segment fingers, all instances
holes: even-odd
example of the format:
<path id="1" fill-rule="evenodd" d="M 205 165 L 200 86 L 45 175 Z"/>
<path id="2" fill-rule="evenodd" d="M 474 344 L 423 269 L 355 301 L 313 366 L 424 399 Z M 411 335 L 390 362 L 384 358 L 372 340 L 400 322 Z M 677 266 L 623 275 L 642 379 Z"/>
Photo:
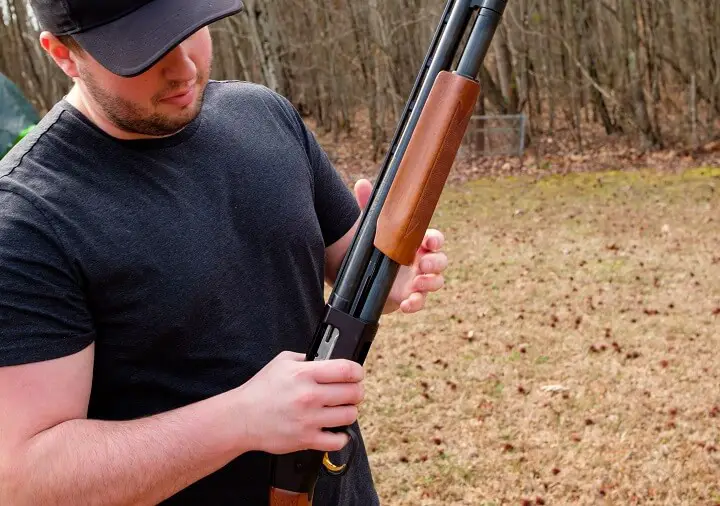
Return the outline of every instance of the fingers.
<path id="1" fill-rule="evenodd" d="M 439 291 L 444 285 L 444 277 L 441 275 L 433 274 L 419 275 L 414 279 L 412 287 L 412 292 L 432 292 Z"/>
<path id="2" fill-rule="evenodd" d="M 315 426 L 326 428 L 330 428 L 348 426 L 354 423 L 358 417 L 358 408 L 355 406 L 340 406 L 334 407 L 324 408 L 318 411 L 313 421 Z"/>
<path id="3" fill-rule="evenodd" d="M 427 250 L 432 251 L 439 251 L 444 244 L 444 235 L 439 231 L 435 229 L 428 229 L 423 240 L 421 247 Z"/>
<path id="4" fill-rule="evenodd" d="M 402 302 L 400 306 L 400 310 L 405 313 L 414 313 L 419 311 L 424 308 L 426 298 L 426 294 L 415 292 Z"/>
<path id="5" fill-rule="evenodd" d="M 313 378 L 318 384 L 341 383 L 356 383 L 362 381 L 365 377 L 365 372 L 362 366 L 354 361 L 341 359 L 336 359 L 324 361 L 308 362 L 308 367 L 311 369 Z"/>
<path id="6" fill-rule="evenodd" d="M 421 257 L 418 268 L 421 274 L 441 274 L 447 267 L 448 263 L 448 259 L 446 255 L 442 253 L 429 253 Z"/>
<path id="7" fill-rule="evenodd" d="M 350 437 L 344 433 L 334 433 L 326 431 L 319 431 L 317 435 L 312 443 L 311 448 L 316 450 L 328 452 L 339 451 L 346 447 L 350 442 Z"/>
<path id="8" fill-rule="evenodd" d="M 372 185 L 369 180 L 365 179 L 361 179 L 356 182 L 354 188 L 355 196 L 357 201 L 360 208 L 364 210 L 370 197 L 372 190 Z"/>
<path id="9" fill-rule="evenodd" d="M 318 391 L 317 401 L 320 405 L 329 407 L 351 405 L 357 405 L 362 403 L 365 397 L 365 390 L 362 383 L 347 383 L 345 384 L 331 384 L 323 385 Z"/>
<path id="10" fill-rule="evenodd" d="M 358 409 L 354 406 L 343 406 L 341 407 L 326 408 L 318 412 L 318 416 L 315 421 L 316 424 L 326 429 L 330 428 L 350 426 L 357 421 L 358 415 Z M 315 437 L 315 448 L 327 451 L 338 451 L 342 449 L 351 441 L 347 434 L 339 432 L 331 432 L 327 430 L 320 430 Z"/>
<path id="11" fill-rule="evenodd" d="M 444 285 L 444 277 L 440 275 L 431 274 L 433 275 L 421 275 L 416 277 L 413 282 L 412 287 L 413 292 L 400 305 L 400 310 L 405 313 L 414 313 L 422 310 L 425 306 L 428 293 L 439 291 Z"/>

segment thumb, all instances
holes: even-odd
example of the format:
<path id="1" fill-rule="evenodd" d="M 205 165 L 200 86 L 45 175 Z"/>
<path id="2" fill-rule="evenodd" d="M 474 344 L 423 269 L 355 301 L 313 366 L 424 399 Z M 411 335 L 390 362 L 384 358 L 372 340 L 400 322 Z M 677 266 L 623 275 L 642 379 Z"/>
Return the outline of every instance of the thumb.
<path id="1" fill-rule="evenodd" d="M 288 351 L 286 350 L 281 352 L 276 356 L 274 360 L 283 361 L 305 361 L 306 355 L 304 354 Z"/>
<path id="2" fill-rule="evenodd" d="M 372 191 L 372 185 L 369 180 L 365 179 L 361 179 L 356 182 L 354 188 L 355 196 L 358 203 L 361 209 L 364 210 L 367 205 L 370 195 Z"/>

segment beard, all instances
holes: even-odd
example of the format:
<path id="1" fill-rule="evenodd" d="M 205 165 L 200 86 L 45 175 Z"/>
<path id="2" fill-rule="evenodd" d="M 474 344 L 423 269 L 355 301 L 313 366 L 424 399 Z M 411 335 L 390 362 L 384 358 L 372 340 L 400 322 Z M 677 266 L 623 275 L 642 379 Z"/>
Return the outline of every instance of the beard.
<path id="1" fill-rule="evenodd" d="M 102 110 L 107 118 L 117 127 L 127 132 L 150 136 L 167 136 L 177 133 L 194 120 L 201 111 L 207 84 L 209 79 L 209 69 L 207 72 L 199 71 L 196 86 L 199 90 L 194 102 L 183 109 L 180 113 L 173 115 L 162 114 L 153 110 L 149 110 L 123 98 L 110 94 L 97 83 L 89 73 L 81 76 L 89 94 Z M 151 102 L 154 107 L 159 106 L 161 98 L 182 87 L 185 82 L 172 82 L 168 87 L 152 97 Z"/>

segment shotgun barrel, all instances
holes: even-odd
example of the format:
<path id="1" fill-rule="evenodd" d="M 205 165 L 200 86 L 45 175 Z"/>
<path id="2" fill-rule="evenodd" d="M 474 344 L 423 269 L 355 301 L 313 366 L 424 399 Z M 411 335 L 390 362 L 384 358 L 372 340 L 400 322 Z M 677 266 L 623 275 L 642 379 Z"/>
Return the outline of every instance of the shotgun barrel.
<path id="1" fill-rule="evenodd" d="M 411 264 L 426 232 L 455 159 L 479 95 L 480 87 L 477 77 L 506 6 L 507 0 L 448 0 L 408 100 L 357 230 L 342 263 L 334 286 L 306 356 L 306 360 L 350 359 L 363 365 L 378 330 L 380 318 L 400 266 Z M 350 427 L 334 427 L 326 430 L 347 432 L 350 437 L 349 454 L 344 464 L 333 463 L 325 453 L 309 450 L 273 457 L 269 500 L 270 506 L 310 506 L 319 472 L 341 477 L 347 472 L 359 444 L 359 438 Z M 459 54 L 459 48 L 468 31 L 467 42 Z"/>

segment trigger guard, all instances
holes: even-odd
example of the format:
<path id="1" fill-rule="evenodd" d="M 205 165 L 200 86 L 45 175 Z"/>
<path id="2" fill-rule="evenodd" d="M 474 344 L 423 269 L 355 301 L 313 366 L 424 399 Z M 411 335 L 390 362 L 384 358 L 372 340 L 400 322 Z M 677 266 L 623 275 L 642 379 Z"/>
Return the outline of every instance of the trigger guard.
<path id="1" fill-rule="evenodd" d="M 356 454 L 359 444 L 358 436 L 352 428 L 349 427 L 342 430 L 341 432 L 345 432 L 350 438 L 350 453 L 345 464 L 338 466 L 331 462 L 330 462 L 328 453 L 325 453 L 323 460 L 323 464 L 322 468 L 324 472 L 330 476 L 337 477 L 345 476 Z"/>

